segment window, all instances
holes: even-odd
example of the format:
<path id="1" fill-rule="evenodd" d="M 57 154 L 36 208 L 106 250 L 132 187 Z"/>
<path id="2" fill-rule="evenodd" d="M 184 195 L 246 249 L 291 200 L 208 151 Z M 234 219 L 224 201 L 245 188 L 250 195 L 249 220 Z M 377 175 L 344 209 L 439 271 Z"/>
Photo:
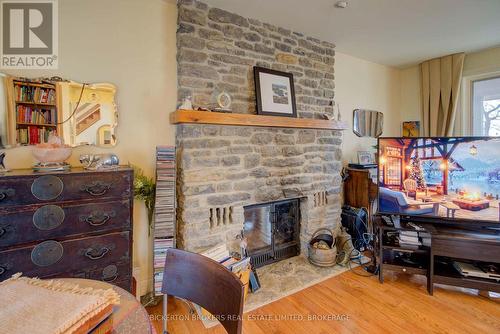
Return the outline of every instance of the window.
<path id="1" fill-rule="evenodd" d="M 472 119 L 472 127 L 474 135 L 493 136 L 500 136 L 500 77 L 492 78 L 472 81 L 472 97 L 471 101 Z"/>

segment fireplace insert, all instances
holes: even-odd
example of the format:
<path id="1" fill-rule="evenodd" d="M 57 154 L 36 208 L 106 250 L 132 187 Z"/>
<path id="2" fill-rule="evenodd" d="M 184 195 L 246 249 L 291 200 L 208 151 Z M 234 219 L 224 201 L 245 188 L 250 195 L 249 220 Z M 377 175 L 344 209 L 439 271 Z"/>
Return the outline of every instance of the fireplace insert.
<path id="1" fill-rule="evenodd" d="M 298 255 L 300 252 L 300 212 L 299 199 L 291 199 L 274 202 L 248 206 L 244 208 L 244 233 L 248 243 L 247 249 L 253 265 L 256 268 L 291 257 Z"/>

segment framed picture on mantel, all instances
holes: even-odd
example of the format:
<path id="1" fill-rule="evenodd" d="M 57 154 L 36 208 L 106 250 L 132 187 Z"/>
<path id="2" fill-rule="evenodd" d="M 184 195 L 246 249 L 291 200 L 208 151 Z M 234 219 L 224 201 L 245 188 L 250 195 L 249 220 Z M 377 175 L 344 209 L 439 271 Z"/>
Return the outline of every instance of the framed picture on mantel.
<path id="1" fill-rule="evenodd" d="M 297 117 L 295 96 L 293 74 L 260 67 L 254 67 L 254 73 L 256 96 L 256 109 L 258 115 L 266 115 L 292 117 Z"/>

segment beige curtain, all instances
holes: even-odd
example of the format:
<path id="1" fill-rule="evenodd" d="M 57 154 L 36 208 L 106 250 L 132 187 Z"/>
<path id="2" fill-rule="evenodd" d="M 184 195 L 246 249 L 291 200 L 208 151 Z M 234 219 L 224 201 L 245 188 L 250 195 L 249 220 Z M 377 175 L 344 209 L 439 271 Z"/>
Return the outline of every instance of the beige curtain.
<path id="1" fill-rule="evenodd" d="M 420 64 L 421 73 L 422 97 L 422 125 L 423 135 L 428 136 L 452 136 L 453 134 L 455 120 L 464 60 L 464 52 L 426 61 Z"/>

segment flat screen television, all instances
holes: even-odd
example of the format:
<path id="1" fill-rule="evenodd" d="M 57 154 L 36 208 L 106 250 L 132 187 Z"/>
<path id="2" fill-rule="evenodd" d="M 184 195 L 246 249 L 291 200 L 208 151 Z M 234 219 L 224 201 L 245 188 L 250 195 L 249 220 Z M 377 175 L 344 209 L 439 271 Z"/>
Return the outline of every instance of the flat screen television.
<path id="1" fill-rule="evenodd" d="M 392 214 L 411 217 L 413 219 L 430 220 L 444 222 L 500 227 L 500 137 L 435 137 L 401 138 L 378 138 L 378 212 L 382 214 Z"/>

